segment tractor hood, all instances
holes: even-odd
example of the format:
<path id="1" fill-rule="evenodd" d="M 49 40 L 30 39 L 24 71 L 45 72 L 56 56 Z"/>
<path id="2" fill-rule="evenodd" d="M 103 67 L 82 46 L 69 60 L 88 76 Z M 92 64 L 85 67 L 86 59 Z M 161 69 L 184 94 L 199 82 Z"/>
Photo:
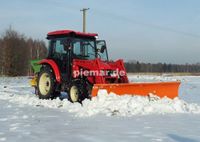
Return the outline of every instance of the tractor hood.
<path id="1" fill-rule="evenodd" d="M 121 60 L 113 61 L 102 61 L 101 59 L 97 58 L 98 59 L 90 60 L 86 60 L 74 59 L 73 62 L 73 68 L 76 69 L 80 68 L 88 70 L 123 70 L 125 71 L 123 60 L 119 59 Z"/>
<path id="2" fill-rule="evenodd" d="M 73 62 L 73 67 L 72 67 L 74 75 L 73 77 L 75 78 L 79 76 L 80 75 L 79 73 L 81 73 L 81 75 L 82 76 L 86 76 L 88 79 L 90 83 L 94 84 L 94 83 L 98 84 L 103 83 L 117 83 L 119 82 L 124 83 L 128 83 L 128 80 L 125 68 L 124 67 L 123 60 L 119 60 L 111 62 L 112 61 L 102 61 L 101 59 L 97 58 L 98 59 L 90 60 L 86 60 L 74 59 Z M 89 74 L 92 72 L 98 73 L 98 75 L 89 75 L 90 76 L 83 74 L 81 72 L 87 72 L 85 71 L 89 72 Z M 102 74 L 103 71 L 103 76 Z"/>

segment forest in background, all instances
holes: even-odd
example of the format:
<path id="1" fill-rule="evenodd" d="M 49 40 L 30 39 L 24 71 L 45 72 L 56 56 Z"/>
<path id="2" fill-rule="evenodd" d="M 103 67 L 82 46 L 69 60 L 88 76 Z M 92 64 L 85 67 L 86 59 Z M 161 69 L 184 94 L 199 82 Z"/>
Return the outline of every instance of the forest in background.
<path id="1" fill-rule="evenodd" d="M 0 39 L 0 75 L 11 76 L 20 76 L 29 75 L 31 71 L 30 60 L 38 58 L 43 58 L 46 56 L 47 52 L 47 48 L 44 41 L 35 39 L 29 38 L 24 35 L 19 33 L 11 28 L 7 29 L 5 32 L 1 34 Z"/>
<path id="2" fill-rule="evenodd" d="M 11 76 L 23 76 L 30 75 L 32 71 L 31 69 L 30 62 L 33 59 L 41 59 L 46 57 L 47 53 L 47 48 L 44 41 L 36 39 L 26 37 L 26 36 L 16 31 L 11 28 L 7 29 L 5 32 L 1 34 L 0 39 L 0 75 Z M 155 63 L 145 63 L 137 61 L 129 61 L 125 62 L 125 67 L 128 73 L 135 73 L 139 72 L 144 73 L 175 73 L 177 72 L 182 73 L 180 72 L 187 73 L 200 73 L 200 64 L 177 64 Z"/>
<path id="3" fill-rule="evenodd" d="M 131 73 L 135 73 L 139 72 L 144 73 L 176 73 L 200 73 L 200 65 L 199 63 L 193 64 L 174 64 L 158 63 L 145 63 L 137 61 L 128 61 L 130 62 L 125 62 L 125 67 L 127 71 L 127 72 Z"/>

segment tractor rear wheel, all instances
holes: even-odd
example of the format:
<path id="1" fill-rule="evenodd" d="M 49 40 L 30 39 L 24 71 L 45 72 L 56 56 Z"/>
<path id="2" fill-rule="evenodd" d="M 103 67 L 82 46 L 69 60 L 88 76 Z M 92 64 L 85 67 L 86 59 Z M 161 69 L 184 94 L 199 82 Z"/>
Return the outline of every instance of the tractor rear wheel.
<path id="1" fill-rule="evenodd" d="M 40 99 L 52 99 L 56 97 L 55 91 L 55 87 L 56 83 L 55 78 L 53 72 L 51 68 L 47 66 L 46 66 L 42 68 L 40 74 L 39 72 L 38 80 L 37 85 L 38 83 L 37 89 L 38 87 L 38 95 Z"/>

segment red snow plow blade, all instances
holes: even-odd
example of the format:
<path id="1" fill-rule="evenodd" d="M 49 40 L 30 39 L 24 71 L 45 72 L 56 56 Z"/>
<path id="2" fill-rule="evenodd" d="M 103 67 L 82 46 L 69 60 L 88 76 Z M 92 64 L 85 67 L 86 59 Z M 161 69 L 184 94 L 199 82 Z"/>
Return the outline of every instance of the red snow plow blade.
<path id="1" fill-rule="evenodd" d="M 142 83 L 130 83 L 112 84 L 94 84 L 92 91 L 92 97 L 98 96 L 97 95 L 98 91 L 102 89 L 108 90 L 106 91 L 109 93 L 114 93 L 118 95 L 131 95 L 148 96 L 149 94 L 153 94 L 161 98 L 166 96 L 167 97 L 172 99 L 176 97 L 178 97 L 178 90 L 180 83 L 181 82 L 178 81 L 174 82 L 160 82 Z"/>

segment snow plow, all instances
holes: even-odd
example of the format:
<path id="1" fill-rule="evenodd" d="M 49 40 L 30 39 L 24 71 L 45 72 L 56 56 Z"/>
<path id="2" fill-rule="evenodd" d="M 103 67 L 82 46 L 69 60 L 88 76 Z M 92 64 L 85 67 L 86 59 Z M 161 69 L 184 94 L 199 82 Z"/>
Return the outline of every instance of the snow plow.
<path id="1" fill-rule="evenodd" d="M 63 92 L 67 93 L 71 102 L 80 102 L 86 98 L 90 98 L 96 96 L 99 90 L 104 89 L 108 91 L 108 93 L 112 92 L 118 95 L 135 95 L 148 96 L 149 94 L 153 94 L 159 97 L 167 97 L 172 99 L 178 96 L 178 90 L 180 83 L 179 81 L 169 82 L 161 82 L 139 83 L 129 83 L 126 71 L 124 65 L 123 60 L 109 61 L 106 43 L 104 40 L 97 40 L 98 34 L 92 33 L 86 33 L 78 32 L 70 30 L 62 30 L 48 33 L 47 38 L 50 42 L 48 55 L 46 59 L 37 60 L 33 60 L 31 64 L 34 70 L 34 76 L 30 83 L 35 89 L 35 92 L 38 97 L 42 99 L 52 99 L 58 96 Z"/>

